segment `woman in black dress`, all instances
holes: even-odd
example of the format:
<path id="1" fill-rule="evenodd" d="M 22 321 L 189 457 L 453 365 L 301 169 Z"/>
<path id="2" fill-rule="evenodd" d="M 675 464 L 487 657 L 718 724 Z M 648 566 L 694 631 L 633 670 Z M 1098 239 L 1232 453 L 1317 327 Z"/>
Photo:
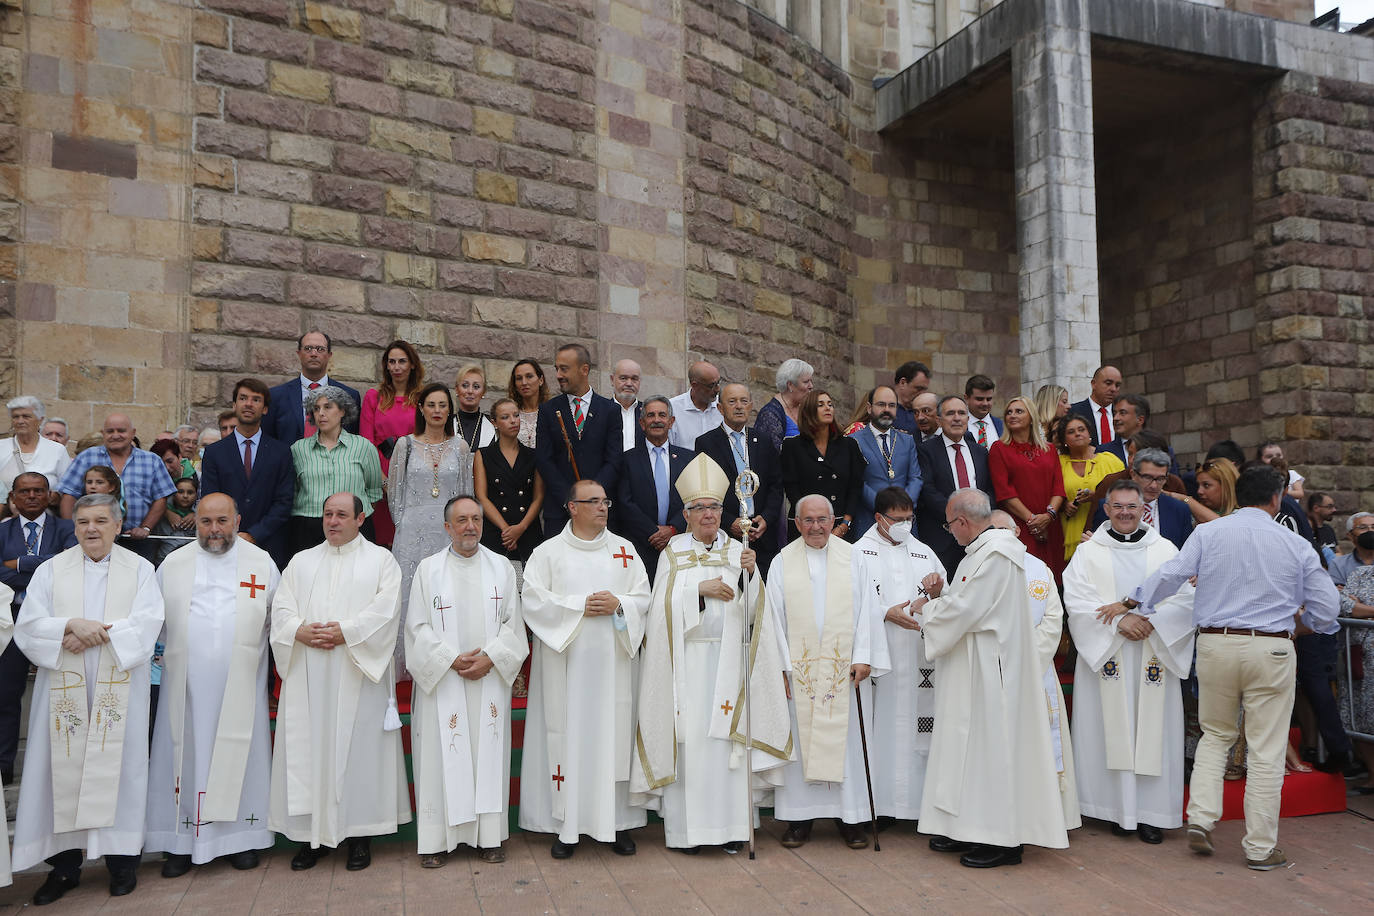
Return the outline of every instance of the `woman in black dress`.
<path id="1" fill-rule="evenodd" d="M 544 494 L 544 485 L 535 467 L 534 451 L 517 440 L 520 430 L 520 413 L 515 401 L 504 397 L 492 406 L 491 415 L 497 434 L 492 443 L 479 449 L 474 462 L 474 490 L 485 516 L 481 543 L 489 549 L 507 557 L 515 566 L 518 578 L 522 580 L 523 564 L 542 539 L 539 516 Z"/>
<path id="2" fill-rule="evenodd" d="M 819 494 L 829 499 L 836 515 L 834 535 L 849 540 L 854 518 L 863 510 L 862 499 L 866 462 L 856 442 L 842 434 L 834 419 L 834 405 L 828 393 L 822 390 L 813 390 L 806 395 L 798 412 L 799 435 L 783 440 L 780 458 L 785 494 L 789 503 L 792 521 L 789 527 L 789 542 L 799 536 L 795 524 L 795 507 L 806 495 Z"/>

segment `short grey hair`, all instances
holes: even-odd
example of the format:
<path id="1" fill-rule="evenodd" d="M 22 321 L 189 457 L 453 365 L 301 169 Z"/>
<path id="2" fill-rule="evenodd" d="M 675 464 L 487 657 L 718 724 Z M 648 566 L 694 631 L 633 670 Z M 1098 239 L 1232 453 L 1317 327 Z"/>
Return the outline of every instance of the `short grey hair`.
<path id="1" fill-rule="evenodd" d="M 1357 512 L 1348 517 L 1346 524 L 1346 533 L 1349 534 L 1359 519 L 1367 517 L 1374 517 L 1374 513 L 1368 512 Z"/>
<path id="2" fill-rule="evenodd" d="M 788 358 L 778 368 L 775 375 L 775 388 L 780 393 L 786 391 L 789 384 L 798 384 L 803 377 L 814 375 L 814 367 L 800 358 Z"/>
<path id="3" fill-rule="evenodd" d="M 984 491 L 974 488 L 965 488 L 956 490 L 950 495 L 947 505 L 952 507 L 970 521 L 975 522 L 986 522 L 991 519 L 992 509 L 990 499 Z"/>
<path id="4" fill-rule="evenodd" d="M 798 501 L 794 510 L 794 516 L 800 513 L 804 504 L 808 501 L 813 500 L 819 500 L 823 502 L 829 514 L 833 518 L 835 514 L 834 508 L 829 499 L 821 494 L 813 493 L 803 497 Z"/>
<path id="5" fill-rule="evenodd" d="M 178 435 L 185 431 L 198 432 L 197 427 L 187 424 L 186 424 L 175 427 L 174 434 Z"/>
<path id="6" fill-rule="evenodd" d="M 45 409 L 43 403 L 37 398 L 33 396 L 17 396 L 6 403 L 7 410 L 12 411 L 18 409 L 29 409 L 34 413 L 39 421 L 43 421 L 45 417 Z"/>
<path id="7" fill-rule="evenodd" d="M 122 522 L 124 518 L 124 512 L 121 506 L 119 498 L 112 494 L 104 493 L 82 495 L 74 504 L 73 517 L 82 510 L 90 508 L 108 507 L 117 518 Z"/>
<path id="8" fill-rule="evenodd" d="M 359 414 L 359 405 L 341 388 L 334 385 L 327 385 L 309 392 L 303 400 L 303 408 L 311 412 L 320 399 L 326 399 L 333 403 L 343 411 L 344 415 L 342 423 L 345 427 L 357 421 Z"/>
<path id="9" fill-rule="evenodd" d="M 670 399 L 664 396 L 655 396 L 647 399 L 643 402 L 643 407 L 646 408 L 651 404 L 656 403 L 662 403 L 665 407 L 670 418 L 674 416 L 673 408 Z"/>
<path id="10" fill-rule="evenodd" d="M 64 418 L 56 417 L 50 417 L 43 420 L 43 425 L 55 423 L 56 424 L 60 424 L 63 428 L 64 433 L 69 433 L 70 428 L 68 422 Z"/>
<path id="11" fill-rule="evenodd" d="M 1132 470 L 1139 473 L 1142 464 L 1149 463 L 1169 469 L 1171 462 L 1168 453 L 1161 449 L 1140 449 L 1135 453 L 1132 463 Z"/>

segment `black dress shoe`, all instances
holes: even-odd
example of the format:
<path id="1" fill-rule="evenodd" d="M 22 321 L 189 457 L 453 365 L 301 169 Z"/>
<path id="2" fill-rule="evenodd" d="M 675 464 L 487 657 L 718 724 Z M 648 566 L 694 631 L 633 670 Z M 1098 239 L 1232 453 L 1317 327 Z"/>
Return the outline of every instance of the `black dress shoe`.
<path id="1" fill-rule="evenodd" d="M 879 816 L 877 819 L 877 830 L 880 832 L 884 832 L 896 823 L 896 818 L 889 816 Z"/>
<path id="2" fill-rule="evenodd" d="M 182 876 L 190 871 L 193 862 L 189 854 L 169 854 L 161 866 L 161 874 L 163 878 L 174 878 Z"/>
<path id="3" fill-rule="evenodd" d="M 346 862 L 346 870 L 353 871 L 363 870 L 369 867 L 371 863 L 370 838 L 348 839 L 348 854 Z"/>
<path id="4" fill-rule="evenodd" d="M 256 868 L 259 864 L 259 856 L 257 851 L 250 849 L 233 854 L 229 857 L 229 861 L 232 867 L 237 870 L 250 870 Z"/>
<path id="5" fill-rule="evenodd" d="M 838 826 L 841 838 L 850 849 L 863 849 L 869 845 L 869 838 L 865 829 L 861 826 L 848 824 L 841 822 Z"/>
<path id="6" fill-rule="evenodd" d="M 957 841 L 943 835 L 933 835 L 929 841 L 929 847 L 932 851 L 948 853 L 967 853 L 972 851 L 977 847 L 972 843 Z"/>
<path id="7" fill-rule="evenodd" d="M 133 892 L 137 884 L 137 874 L 133 868 L 111 873 L 109 887 L 110 896 L 115 897 L 125 896 Z"/>
<path id="8" fill-rule="evenodd" d="M 576 851 L 577 843 L 570 844 L 565 843 L 558 839 L 555 839 L 551 848 L 551 854 L 552 858 L 561 860 L 571 858 Z"/>
<path id="9" fill-rule="evenodd" d="M 1112 823 L 1110 826 L 1112 835 L 1121 837 L 1130 836 L 1136 833 L 1136 831 L 1128 829 L 1116 823 Z"/>
<path id="10" fill-rule="evenodd" d="M 65 893 L 79 886 L 80 881 L 79 877 L 65 877 L 54 871 L 49 873 L 45 881 L 33 895 L 32 901 L 35 906 L 41 906 L 53 903 L 60 899 Z"/>
<path id="11" fill-rule="evenodd" d="M 309 844 L 302 844 L 299 850 L 293 857 L 290 864 L 291 869 L 296 871 L 307 870 L 314 867 L 318 860 L 330 851 L 327 847 L 312 848 Z"/>
<path id="12" fill-rule="evenodd" d="M 1137 834 L 1140 840 L 1148 844 L 1157 845 L 1163 843 L 1163 834 L 1161 828 L 1146 824 L 1140 823 L 1137 828 Z"/>
<path id="13" fill-rule="evenodd" d="M 630 830 L 616 831 L 616 837 L 611 847 L 613 852 L 622 856 L 630 856 L 635 854 L 637 849 L 636 845 Z"/>
<path id="14" fill-rule="evenodd" d="M 809 841 L 812 828 L 812 822 L 808 820 L 790 822 L 781 839 L 781 845 L 786 848 L 797 848 Z"/>
<path id="15" fill-rule="evenodd" d="M 690 847 L 682 847 L 674 848 L 676 852 L 686 855 L 693 856 L 699 855 L 702 850 L 701 845 Z"/>
<path id="16" fill-rule="evenodd" d="M 1021 864 L 1023 847 L 1019 846 L 1010 848 L 987 845 L 980 845 L 976 849 L 961 856 L 959 861 L 961 865 L 972 868 L 992 868 L 1008 865 Z"/>

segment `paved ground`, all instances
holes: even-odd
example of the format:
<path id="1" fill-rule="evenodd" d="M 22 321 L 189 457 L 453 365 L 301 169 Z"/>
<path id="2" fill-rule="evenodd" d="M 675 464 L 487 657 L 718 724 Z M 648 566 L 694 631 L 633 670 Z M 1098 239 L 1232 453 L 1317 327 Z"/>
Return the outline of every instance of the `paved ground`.
<path id="1" fill-rule="evenodd" d="M 484 913 L 859 913 L 1144 913 L 1369 913 L 1374 896 L 1374 821 L 1353 812 L 1283 820 L 1279 839 L 1293 866 L 1261 874 L 1244 868 L 1239 823 L 1226 821 L 1217 829 L 1218 855 L 1207 860 L 1188 853 L 1181 831 L 1169 831 L 1161 848 L 1114 836 L 1096 820 L 1072 834 L 1070 850 L 1029 850 L 1021 866 L 978 872 L 959 866 L 955 857 L 931 853 L 905 823 L 882 833 L 882 852 L 847 850 L 829 824 L 818 824 L 812 843 L 796 851 L 781 849 L 779 824 L 766 820 L 755 861 L 710 849 L 693 858 L 664 849 L 658 826 L 639 831 L 639 853 L 631 858 L 616 857 L 608 848 L 585 840 L 573 860 L 555 863 L 549 856 L 550 837 L 517 833 L 508 844 L 508 862 L 487 866 L 462 850 L 440 870 L 422 870 L 410 844 L 376 843 L 370 870 L 348 873 L 339 854 L 331 855 L 307 873 L 289 871 L 290 850 L 271 852 L 257 870 L 237 873 L 221 862 L 197 869 L 183 879 L 163 880 L 151 856 L 140 870 L 140 885 L 131 897 L 109 899 L 103 865 L 87 866 L 84 884 L 46 912 L 57 914 L 115 913 L 150 914 L 374 914 L 479 912 Z M 18 876 L 13 887 L 0 890 L 0 916 L 18 911 L 42 880 L 39 873 Z M 1359 799 L 1351 804 L 1374 816 L 1374 799 Z"/>

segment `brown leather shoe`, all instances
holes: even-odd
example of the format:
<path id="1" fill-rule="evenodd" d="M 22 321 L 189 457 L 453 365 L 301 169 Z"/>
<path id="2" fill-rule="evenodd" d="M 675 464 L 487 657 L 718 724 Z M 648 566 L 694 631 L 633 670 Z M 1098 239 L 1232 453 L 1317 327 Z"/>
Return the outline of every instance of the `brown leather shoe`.
<path id="1" fill-rule="evenodd" d="M 486 848 L 479 849 L 478 857 L 481 861 L 492 864 L 498 864 L 506 861 L 506 852 L 502 846 Z"/>
<path id="2" fill-rule="evenodd" d="M 786 848 L 797 848 L 809 841 L 812 828 L 812 821 L 802 821 L 790 822 L 781 839 L 781 845 Z"/>

